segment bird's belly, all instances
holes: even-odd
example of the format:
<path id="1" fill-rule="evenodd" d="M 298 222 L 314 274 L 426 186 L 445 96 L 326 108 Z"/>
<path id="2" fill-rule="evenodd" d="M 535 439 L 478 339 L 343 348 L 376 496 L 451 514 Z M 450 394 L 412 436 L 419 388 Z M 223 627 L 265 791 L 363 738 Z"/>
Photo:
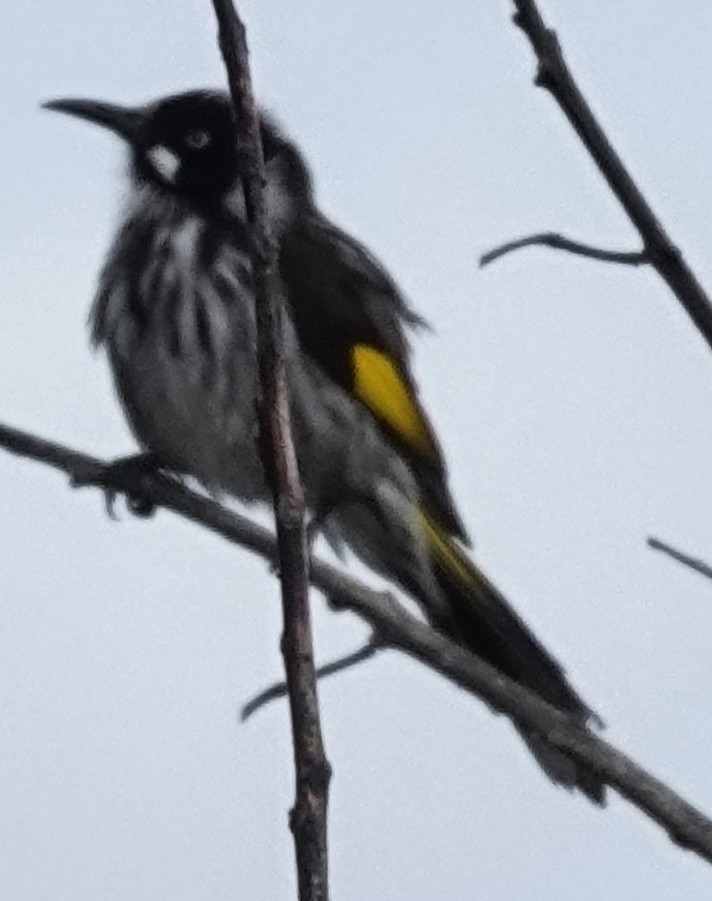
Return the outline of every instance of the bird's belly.
<path id="1" fill-rule="evenodd" d="M 176 471 L 193 475 L 212 491 L 226 491 L 245 501 L 263 500 L 268 496 L 258 450 L 258 429 L 254 378 L 245 369 L 244 376 L 236 366 L 230 373 L 211 371 L 203 360 L 173 357 L 164 347 L 148 341 L 140 348 L 135 348 L 129 360 L 111 356 L 117 387 L 129 421 L 139 442 Z"/>

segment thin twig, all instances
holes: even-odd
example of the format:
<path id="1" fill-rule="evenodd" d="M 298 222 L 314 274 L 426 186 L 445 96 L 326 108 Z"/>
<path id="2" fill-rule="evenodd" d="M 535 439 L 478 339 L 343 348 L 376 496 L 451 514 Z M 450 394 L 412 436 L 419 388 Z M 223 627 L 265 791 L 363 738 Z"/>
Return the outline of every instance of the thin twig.
<path id="1" fill-rule="evenodd" d="M 334 660 L 317 668 L 316 673 L 317 679 L 320 680 L 344 671 L 367 660 L 372 658 L 381 647 L 378 641 L 371 639 L 360 648 L 355 651 Z M 241 721 L 245 722 L 255 713 L 268 704 L 283 697 L 287 694 L 288 689 L 285 681 L 280 681 L 269 686 L 254 696 L 243 707 L 241 711 Z"/>
<path id="2" fill-rule="evenodd" d="M 698 558 L 694 558 L 653 537 L 649 537 L 646 542 L 650 548 L 656 550 L 661 551 L 677 561 L 683 564 L 710 579 L 712 579 L 712 567 L 704 561 Z"/>
<path id="3" fill-rule="evenodd" d="M 219 42 L 225 64 L 237 127 L 237 138 L 251 241 L 252 276 L 255 292 L 261 395 L 259 407 L 261 449 L 265 470 L 273 492 L 284 624 L 282 647 L 290 705 L 296 780 L 296 797 L 289 821 L 295 844 L 300 901 L 328 901 L 327 805 L 330 768 L 325 753 L 319 712 L 309 602 L 309 558 L 306 539 L 305 504 L 293 440 L 283 354 L 283 306 L 277 274 L 277 256 L 264 195 L 266 178 L 257 111 L 251 86 L 245 28 L 231 0 L 212 0 L 219 26 Z"/>
<path id="4" fill-rule="evenodd" d="M 528 38 L 537 57 L 538 67 L 535 83 L 550 92 L 568 119 L 642 238 L 646 257 L 678 299 L 708 344 L 712 349 L 712 306 L 704 290 L 685 260 L 681 251 L 671 240 L 601 127 L 575 81 L 565 61 L 556 33 L 545 25 L 535 0 L 513 0 L 517 11 L 513 18 Z"/>
<path id="5" fill-rule="evenodd" d="M 634 266 L 638 266 L 650 262 L 645 252 L 627 252 L 606 250 L 575 241 L 557 233 L 550 232 L 537 234 L 507 242 L 492 249 L 480 257 L 479 266 L 483 267 L 503 256 L 520 249 L 532 246 L 545 246 L 593 259 L 609 262 Z"/>
<path id="6" fill-rule="evenodd" d="M 376 592 L 338 569 L 316 559 L 311 563 L 310 576 L 312 584 L 341 607 L 357 613 L 369 625 L 382 646 L 397 648 L 477 697 L 496 712 L 501 712 L 542 736 L 550 745 L 597 772 L 605 782 L 661 826 L 673 841 L 712 863 L 712 821 L 626 755 L 542 700 L 539 696 L 510 679 L 413 616 L 389 594 Z M 276 540 L 268 530 L 164 476 L 115 477 L 109 471 L 109 479 L 116 490 L 131 496 L 140 496 L 160 507 L 165 507 L 273 563 L 276 559 Z M 107 485 L 106 463 L 57 444 L 0 424 L 0 444 L 18 455 L 41 461 L 87 484 Z"/>

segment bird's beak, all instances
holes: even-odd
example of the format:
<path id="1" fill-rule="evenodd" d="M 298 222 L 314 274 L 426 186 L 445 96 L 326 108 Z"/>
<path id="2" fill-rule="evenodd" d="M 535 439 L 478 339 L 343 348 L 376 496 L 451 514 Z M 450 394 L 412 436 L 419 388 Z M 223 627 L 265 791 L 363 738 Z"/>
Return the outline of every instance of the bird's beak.
<path id="1" fill-rule="evenodd" d="M 109 129 L 130 143 L 136 139 L 145 118 L 145 112 L 140 108 L 132 108 L 104 102 L 84 99 L 59 99 L 46 102 L 41 106 L 45 109 L 65 113 L 80 118 Z"/>

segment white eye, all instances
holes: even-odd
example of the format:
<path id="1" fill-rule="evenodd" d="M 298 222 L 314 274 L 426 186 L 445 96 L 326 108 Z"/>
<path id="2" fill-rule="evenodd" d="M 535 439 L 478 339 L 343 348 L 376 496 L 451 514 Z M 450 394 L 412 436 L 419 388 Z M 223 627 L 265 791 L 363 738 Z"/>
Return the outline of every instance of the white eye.
<path id="1" fill-rule="evenodd" d="M 209 132 L 204 130 L 194 130 L 189 132 L 184 136 L 183 141 L 186 147 L 192 150 L 199 150 L 203 149 L 209 145 L 211 141 L 211 136 Z"/>

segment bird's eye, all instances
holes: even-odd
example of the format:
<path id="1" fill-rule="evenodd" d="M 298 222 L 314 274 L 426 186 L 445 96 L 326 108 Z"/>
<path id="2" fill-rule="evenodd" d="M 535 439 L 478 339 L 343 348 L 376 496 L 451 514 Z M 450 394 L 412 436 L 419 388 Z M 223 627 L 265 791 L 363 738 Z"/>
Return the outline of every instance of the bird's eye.
<path id="1" fill-rule="evenodd" d="M 211 140 L 211 136 L 209 132 L 204 130 L 194 130 L 186 133 L 183 139 L 185 146 L 192 150 L 202 150 L 210 144 Z"/>

